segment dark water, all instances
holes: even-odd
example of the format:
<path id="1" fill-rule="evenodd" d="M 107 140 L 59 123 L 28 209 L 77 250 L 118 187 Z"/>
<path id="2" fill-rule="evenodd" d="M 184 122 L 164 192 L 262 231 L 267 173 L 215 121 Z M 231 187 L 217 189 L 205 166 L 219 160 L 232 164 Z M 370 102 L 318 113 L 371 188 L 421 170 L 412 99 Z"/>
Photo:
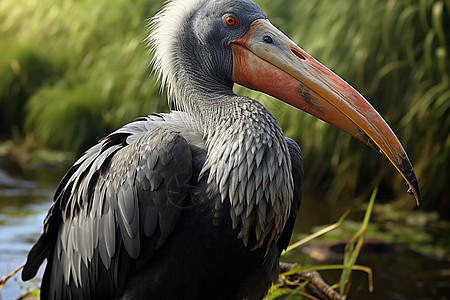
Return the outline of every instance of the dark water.
<path id="1" fill-rule="evenodd" d="M 0 277 L 24 263 L 28 251 L 42 230 L 42 222 L 51 203 L 54 191 L 59 181 L 67 168 L 38 168 L 24 171 L 16 165 L 0 159 Z M 367 287 L 367 277 L 365 273 L 354 272 L 349 299 L 392 299 L 396 300 L 411 299 L 450 299 L 450 262 L 419 254 L 401 245 L 387 245 L 375 243 L 366 246 L 360 255 L 358 264 L 369 266 L 374 270 L 374 293 L 369 293 Z M 334 223 L 351 204 L 327 205 L 318 197 L 312 197 L 308 192 L 304 198 L 296 227 L 299 232 L 309 233 L 312 227 L 317 225 Z M 314 265 L 328 263 L 342 263 L 342 257 L 343 245 L 336 244 L 323 251 L 312 248 L 319 253 L 325 253 L 325 261 L 318 261 L 305 254 L 309 247 L 294 251 L 286 260 L 295 260 L 305 265 Z M 0 291 L 0 299 L 15 299 L 27 289 L 36 287 L 36 283 L 22 283 L 19 274 L 9 280 L 5 287 Z M 328 283 L 336 283 L 339 279 L 340 271 L 326 271 L 321 274 Z M 38 284 L 42 273 L 42 267 L 37 279 Z"/>

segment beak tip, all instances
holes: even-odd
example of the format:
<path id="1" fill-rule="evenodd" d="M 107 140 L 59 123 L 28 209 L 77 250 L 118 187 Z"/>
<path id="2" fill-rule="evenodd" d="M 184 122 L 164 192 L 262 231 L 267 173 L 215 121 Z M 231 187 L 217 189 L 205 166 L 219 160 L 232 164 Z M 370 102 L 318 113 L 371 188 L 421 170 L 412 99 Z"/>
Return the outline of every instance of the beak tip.
<path id="1" fill-rule="evenodd" d="M 420 191 L 419 184 L 411 163 L 407 157 L 405 157 L 402 161 L 400 165 L 400 170 L 407 182 L 409 187 L 408 192 L 409 194 L 414 195 L 418 207 L 420 204 Z"/>
<path id="2" fill-rule="evenodd" d="M 420 206 L 420 201 L 421 199 L 419 187 L 418 180 L 416 179 L 413 184 L 413 193 L 416 199 L 417 206 Z"/>
<path id="3" fill-rule="evenodd" d="M 417 178 L 413 184 L 412 182 L 410 186 L 409 184 L 408 194 L 413 195 L 415 197 L 417 206 L 420 206 L 420 193 Z"/>

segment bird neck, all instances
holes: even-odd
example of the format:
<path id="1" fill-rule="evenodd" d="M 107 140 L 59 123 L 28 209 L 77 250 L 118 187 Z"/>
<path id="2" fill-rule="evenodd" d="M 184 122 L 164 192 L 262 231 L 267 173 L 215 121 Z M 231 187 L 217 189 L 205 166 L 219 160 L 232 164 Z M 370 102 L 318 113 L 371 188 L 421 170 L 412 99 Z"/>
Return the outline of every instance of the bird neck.
<path id="1" fill-rule="evenodd" d="M 230 79 L 219 78 L 193 65 L 194 59 L 186 59 L 179 54 L 168 77 L 169 100 L 178 110 L 185 111 L 190 117 L 189 121 L 195 129 L 202 133 L 207 152 L 205 162 L 199 176 L 207 176 L 207 198 L 217 207 L 228 208 L 232 226 L 237 235 L 250 250 L 258 249 L 264 246 L 266 252 L 278 238 L 286 223 L 290 210 L 293 197 L 293 182 L 290 157 L 286 141 L 279 125 L 274 116 L 258 102 L 252 99 L 235 95 L 232 89 L 233 84 Z"/>
<path id="2" fill-rule="evenodd" d="M 282 231 L 289 215 L 293 193 L 293 183 L 290 158 L 286 142 L 278 123 L 272 114 L 265 109 L 259 102 L 249 98 L 226 94 L 211 95 L 204 99 L 189 112 L 202 130 L 207 150 L 207 156 L 200 176 L 208 176 L 207 183 L 207 193 L 209 199 L 229 208 L 230 215 L 233 229 L 237 230 L 238 238 L 242 239 L 245 246 L 251 249 L 256 249 L 263 246 L 269 248 L 278 238 Z"/>

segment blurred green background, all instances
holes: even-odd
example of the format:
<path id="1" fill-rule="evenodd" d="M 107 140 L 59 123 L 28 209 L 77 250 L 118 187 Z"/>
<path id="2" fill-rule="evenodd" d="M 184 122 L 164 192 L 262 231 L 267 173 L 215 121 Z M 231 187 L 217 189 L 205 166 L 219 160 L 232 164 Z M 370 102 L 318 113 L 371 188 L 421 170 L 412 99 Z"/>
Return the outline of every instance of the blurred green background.
<path id="1" fill-rule="evenodd" d="M 137 117 L 153 112 L 168 111 L 166 101 L 149 67 L 150 56 L 143 41 L 146 37 L 148 20 L 161 6 L 162 0 L 96 0 L 1 0 L 0 6 L 0 140 L 13 140 L 16 145 L 30 145 L 28 151 L 44 148 L 81 153 L 105 135 Z M 389 123 L 403 144 L 413 164 L 421 186 L 423 207 L 436 210 L 446 217 L 450 216 L 449 172 L 450 168 L 450 64 L 449 60 L 450 38 L 450 0 L 421 0 L 413 1 L 379 0 L 341 1 L 321 0 L 258 0 L 259 4 L 272 22 L 305 50 L 345 79 L 364 95 Z M 379 194 L 385 200 L 395 200 L 401 206 L 414 208 L 414 199 L 406 194 L 406 185 L 393 167 L 367 147 L 331 126 L 266 96 L 237 87 L 236 92 L 250 95 L 264 103 L 280 122 L 287 136 L 294 138 L 301 146 L 305 161 L 306 187 L 336 201 L 342 198 L 366 200 L 374 187 L 380 185 Z"/>

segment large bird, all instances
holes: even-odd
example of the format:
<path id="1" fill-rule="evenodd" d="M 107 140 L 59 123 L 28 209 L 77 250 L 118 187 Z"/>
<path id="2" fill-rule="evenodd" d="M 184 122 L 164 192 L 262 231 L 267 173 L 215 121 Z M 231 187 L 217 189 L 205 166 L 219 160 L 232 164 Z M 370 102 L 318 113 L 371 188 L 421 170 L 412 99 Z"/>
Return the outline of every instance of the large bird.
<path id="1" fill-rule="evenodd" d="M 274 116 L 259 103 L 249 98 L 236 95 L 232 90 L 234 82 L 267 93 L 332 124 L 384 154 L 405 178 L 418 202 L 419 187 L 411 164 L 399 141 L 384 120 L 358 92 L 296 45 L 269 22 L 260 8 L 250 0 L 173 0 L 167 2 L 151 21 L 148 42 L 154 53 L 153 64 L 168 92 L 168 98 L 172 111 L 140 118 L 112 133 L 84 153 L 63 178 L 56 192 L 53 203 L 44 222 L 43 233 L 30 252 L 22 274 L 24 281 L 32 278 L 46 258 L 47 262 L 41 288 L 41 299 L 261 299 L 278 276 L 280 253 L 288 244 L 300 204 L 303 170 L 300 148 L 293 140 L 285 138 Z"/>

